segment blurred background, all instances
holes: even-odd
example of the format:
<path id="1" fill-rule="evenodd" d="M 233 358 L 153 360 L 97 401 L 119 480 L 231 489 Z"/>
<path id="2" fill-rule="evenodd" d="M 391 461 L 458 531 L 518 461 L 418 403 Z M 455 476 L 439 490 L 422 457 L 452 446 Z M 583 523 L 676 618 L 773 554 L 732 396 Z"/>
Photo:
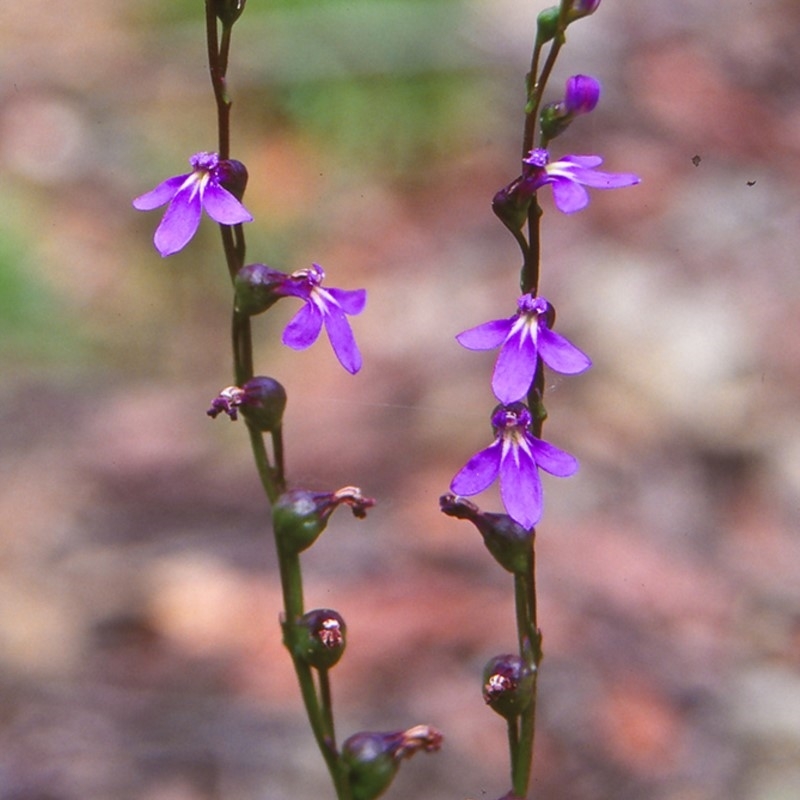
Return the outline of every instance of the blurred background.
<path id="1" fill-rule="evenodd" d="M 546 510 L 537 545 L 541 625 L 545 634 L 533 794 L 542 800 L 794 800 L 800 796 L 800 273 L 797 262 L 800 214 L 800 6 L 794 1 L 606 0 L 596 15 L 572 26 L 548 96 L 557 100 L 569 74 L 592 73 L 605 86 L 600 106 L 554 144 L 554 153 L 600 153 L 608 170 L 639 173 L 640 187 L 593 195 L 588 210 L 566 219 L 545 195 L 543 292 L 559 310 L 559 330 L 592 355 L 595 368 L 577 379 L 549 378 L 547 438 L 582 459 L 578 477 L 546 481 Z M 215 226 L 206 221 L 187 249 L 164 262 L 150 241 L 161 214 L 134 212 L 130 199 L 187 168 L 191 153 L 215 148 L 215 117 L 205 58 L 202 2 L 27 0 L 0 8 L 0 398 L 0 799 L 5 800 L 275 800 L 333 796 L 305 721 L 277 624 L 280 598 L 268 518 L 242 425 L 205 417 L 209 400 L 230 381 L 229 290 Z M 355 378 L 341 370 L 324 339 L 302 354 L 284 349 L 277 336 L 297 306 L 289 301 L 256 322 L 257 370 L 283 381 L 290 398 L 285 429 L 291 482 L 324 491 L 355 483 L 379 502 L 364 523 L 342 512 L 304 559 L 308 606 L 334 606 L 349 622 L 349 652 L 333 674 L 340 735 L 429 723 L 446 732 L 445 748 L 405 765 L 387 797 L 492 800 L 508 790 L 504 723 L 480 699 L 480 672 L 487 658 L 514 648 L 511 578 L 493 564 L 473 527 L 441 516 L 437 500 L 466 459 L 490 441 L 492 353 L 467 353 L 452 338 L 464 328 L 514 313 L 519 261 L 515 243 L 490 212 L 490 197 L 518 174 L 524 79 L 539 4 L 525 0 L 251 0 L 232 37 L 233 154 L 250 168 L 248 258 L 288 271 L 320 262 L 331 286 L 368 288 L 369 306 L 353 324 L 366 364 Z M 491 491 L 477 501 L 499 511 Z"/>

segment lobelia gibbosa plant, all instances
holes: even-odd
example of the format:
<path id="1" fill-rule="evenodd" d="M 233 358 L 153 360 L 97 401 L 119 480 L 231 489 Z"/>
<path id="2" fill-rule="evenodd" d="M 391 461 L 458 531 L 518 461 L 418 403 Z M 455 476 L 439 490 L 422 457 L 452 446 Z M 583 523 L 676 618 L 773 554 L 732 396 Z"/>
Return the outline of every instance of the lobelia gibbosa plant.
<path id="1" fill-rule="evenodd" d="M 449 493 L 439 498 L 442 511 L 447 515 L 474 523 L 490 553 L 505 570 L 513 573 L 518 652 L 496 656 L 489 661 L 483 672 L 483 694 L 486 704 L 507 720 L 511 789 L 502 800 L 527 798 L 532 770 L 538 669 L 542 660 L 542 635 L 538 626 L 535 577 L 534 530 L 542 515 L 543 497 L 539 469 L 559 477 L 571 476 L 578 470 L 578 459 L 540 438 L 547 414 L 544 403 L 544 367 L 569 376 L 580 373 L 592 366 L 589 357 L 554 329 L 555 312 L 551 303 L 540 294 L 540 225 L 543 212 L 537 192 L 550 184 L 556 209 L 568 215 L 585 208 L 590 200 L 586 187 L 608 189 L 630 186 L 640 182 L 635 174 L 599 172 L 602 159 L 596 155 L 566 155 L 551 161 L 550 145 L 578 116 L 592 112 L 600 99 L 600 82 L 588 75 L 574 75 L 568 79 L 562 101 L 542 106 L 543 94 L 571 23 L 596 12 L 601 0 L 563 0 L 539 13 L 527 89 L 520 175 L 495 194 L 491 207 L 515 239 L 523 256 L 515 314 L 511 317 L 483 323 L 456 336 L 459 343 L 469 350 L 499 349 L 490 385 L 499 403 L 491 413 L 493 443 L 470 458 L 452 480 Z M 487 513 L 463 497 L 478 494 L 498 479 L 505 513 Z"/>
<path id="2" fill-rule="evenodd" d="M 287 273 L 261 263 L 246 263 L 244 224 L 254 219 L 242 202 L 249 174 L 243 164 L 231 158 L 230 112 L 232 103 L 226 84 L 232 29 L 245 10 L 245 0 L 205 0 L 208 62 L 217 111 L 218 143 L 216 152 L 197 152 L 189 158 L 191 171 L 168 179 L 133 201 L 134 208 L 145 211 L 168 206 L 154 236 L 155 247 L 164 258 L 183 249 L 196 233 L 204 210 L 219 225 L 225 262 L 233 290 L 232 339 L 234 384 L 221 390 L 206 413 L 213 418 L 226 414 L 231 420 L 244 419 L 261 483 L 270 505 L 283 594 L 282 635 L 295 670 L 310 727 L 328 769 L 338 800 L 371 800 L 387 789 L 402 761 L 419 751 L 436 751 L 443 736 L 429 725 L 416 725 L 404 731 L 354 733 L 339 746 L 335 730 L 330 671 L 344 654 L 347 628 L 343 618 L 335 609 L 305 609 L 300 554 L 315 543 L 337 507 L 346 506 L 360 519 L 375 502 L 352 485 L 333 491 L 316 491 L 303 487 L 290 487 L 286 476 L 282 431 L 287 395 L 282 385 L 273 377 L 255 374 L 251 318 L 265 312 L 283 298 L 296 298 L 302 304 L 283 331 L 282 344 L 300 351 L 315 343 L 324 327 L 336 358 L 348 373 L 356 374 L 363 362 L 347 317 L 362 313 L 366 302 L 366 291 L 326 287 L 324 269 L 316 263 Z"/>
<path id="3" fill-rule="evenodd" d="M 230 101 L 226 80 L 233 27 L 245 11 L 245 0 L 205 0 L 208 61 L 217 114 L 218 149 L 190 156 L 191 171 L 168 179 L 134 200 L 134 208 L 145 211 L 168 206 L 154 236 L 155 247 L 164 258 L 185 248 L 198 229 L 204 210 L 219 226 L 223 253 L 233 294 L 232 341 L 234 383 L 211 400 L 208 416 L 244 420 L 261 483 L 270 506 L 283 595 L 282 638 L 293 664 L 311 730 L 329 772 L 337 800 L 373 800 L 389 787 L 402 761 L 417 752 L 438 750 L 443 736 L 429 725 L 416 725 L 404 731 L 354 733 L 339 745 L 335 728 L 330 671 L 344 655 L 348 627 L 335 609 L 305 609 L 300 554 L 313 545 L 338 507 L 346 506 L 360 519 L 375 502 L 352 485 L 328 492 L 290 485 L 286 476 L 282 429 L 287 394 L 274 377 L 255 374 L 251 320 L 287 297 L 302 303 L 282 333 L 281 343 L 298 351 L 313 345 L 324 327 L 335 356 L 347 372 L 357 374 L 363 362 L 348 319 L 365 310 L 366 290 L 325 287 L 325 271 L 316 263 L 287 273 L 260 262 L 247 263 L 244 224 L 254 219 L 242 202 L 249 174 L 242 163 L 231 158 Z M 543 647 L 536 614 L 534 535 L 543 510 L 540 469 L 561 478 L 577 472 L 578 459 L 541 438 L 545 418 L 543 366 L 569 376 L 590 368 L 590 357 L 554 330 L 555 310 L 539 292 L 541 208 L 537 191 L 550 184 L 556 208 L 568 215 L 587 206 L 587 188 L 616 188 L 638 183 L 636 175 L 597 171 L 602 159 L 595 155 L 567 155 L 551 161 L 549 144 L 579 116 L 591 112 L 599 102 L 600 84 L 592 77 L 577 74 L 568 80 L 563 100 L 542 107 L 543 94 L 570 24 L 595 12 L 601 0 L 565 0 L 539 14 L 527 89 L 521 174 L 494 196 L 492 209 L 516 240 L 522 253 L 520 289 L 512 316 L 477 325 L 456 337 L 461 346 L 473 350 L 500 349 L 490 384 L 499 403 L 490 415 L 495 439 L 466 462 L 439 503 L 445 514 L 474 523 L 495 560 L 513 575 L 518 650 L 491 658 L 482 674 L 484 701 L 507 721 L 512 783 L 505 799 L 527 798 L 532 768 L 537 678 Z M 498 479 L 505 513 L 488 513 L 464 498 L 481 492 Z"/>

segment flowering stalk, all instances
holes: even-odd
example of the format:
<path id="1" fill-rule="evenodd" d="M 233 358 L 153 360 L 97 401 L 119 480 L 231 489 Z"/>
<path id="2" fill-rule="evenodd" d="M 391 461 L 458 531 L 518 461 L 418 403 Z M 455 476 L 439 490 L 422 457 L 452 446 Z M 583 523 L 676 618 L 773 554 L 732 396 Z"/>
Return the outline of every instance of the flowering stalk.
<path id="1" fill-rule="evenodd" d="M 538 671 L 542 658 L 542 636 L 538 627 L 535 577 L 534 528 L 543 513 L 543 495 L 539 469 L 564 478 L 577 472 L 578 459 L 542 439 L 542 427 L 547 414 L 544 404 L 544 366 L 567 375 L 582 373 L 592 365 L 589 357 L 554 329 L 555 309 L 540 294 L 540 225 L 543 212 L 536 192 L 550 184 L 556 208 L 569 215 L 586 207 L 590 199 L 586 187 L 607 189 L 634 185 L 639 177 L 625 173 L 606 173 L 595 169 L 603 162 L 599 156 L 568 155 L 551 162 L 548 145 L 579 116 L 593 111 L 600 97 L 600 84 L 591 76 L 577 75 L 568 79 L 563 100 L 542 107 L 543 96 L 557 58 L 565 42 L 568 25 L 595 12 L 601 0 L 564 0 L 539 14 L 527 85 L 520 175 L 493 196 L 492 209 L 519 245 L 523 260 L 519 277 L 521 292 L 514 317 L 486 322 L 458 335 L 459 344 L 473 351 L 500 348 L 492 379 L 492 389 L 500 403 L 490 415 L 495 441 L 468 460 L 451 481 L 451 493 L 440 498 L 443 513 L 472 522 L 478 528 L 490 553 L 501 566 L 513 574 L 518 653 L 494 657 L 484 669 L 484 700 L 507 721 L 512 789 L 502 800 L 526 798 L 532 772 Z M 498 478 L 505 514 L 485 513 L 462 496 L 479 494 Z"/>
<path id="2" fill-rule="evenodd" d="M 208 416 L 244 417 L 259 478 L 272 509 L 272 518 L 283 597 L 282 633 L 294 667 L 311 730 L 328 769 L 338 800 L 372 800 L 389 786 L 402 760 L 419 751 L 433 752 L 441 745 L 442 735 L 428 725 L 419 725 L 402 732 L 354 734 L 339 749 L 335 729 L 330 671 L 345 651 L 346 624 L 334 609 L 305 610 L 300 554 L 315 543 L 335 509 L 345 505 L 360 519 L 375 502 L 350 485 L 333 492 L 316 492 L 287 486 L 282 432 L 287 396 L 282 384 L 270 377 L 255 375 L 251 318 L 266 311 L 282 299 L 293 298 L 302 304 L 283 332 L 282 343 L 297 351 L 312 346 L 324 328 L 336 357 L 348 373 L 356 374 L 363 362 L 347 317 L 362 313 L 366 302 L 366 291 L 324 287 L 325 272 L 317 263 L 289 274 L 260 263 L 245 264 L 246 248 L 243 224 L 253 219 L 242 201 L 248 173 L 243 164 L 230 158 L 230 115 L 232 104 L 226 85 L 232 28 L 243 12 L 246 0 L 205 0 L 208 64 L 217 109 L 218 151 L 197 153 L 189 159 L 193 171 L 170 178 L 134 200 L 134 208 L 145 211 L 168 206 L 153 238 L 156 248 L 164 258 L 184 248 L 197 231 L 204 212 L 219 225 L 228 274 L 234 289 L 231 332 L 235 384 L 222 390 L 212 401 Z"/>

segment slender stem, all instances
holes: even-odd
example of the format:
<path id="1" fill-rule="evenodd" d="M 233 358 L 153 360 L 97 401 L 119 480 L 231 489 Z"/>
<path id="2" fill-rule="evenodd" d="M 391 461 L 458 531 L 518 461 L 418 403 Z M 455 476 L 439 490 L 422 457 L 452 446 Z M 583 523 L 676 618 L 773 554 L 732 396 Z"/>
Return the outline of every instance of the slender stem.
<path id="1" fill-rule="evenodd" d="M 353 800 L 347 772 L 336 749 L 331 691 L 327 670 L 319 670 L 319 692 L 311 667 L 291 652 L 293 665 L 312 732 L 331 776 L 338 800 Z M 222 25 L 221 39 L 218 34 L 218 22 L 210 1 L 206 0 L 206 27 L 209 70 L 217 108 L 218 138 L 218 155 L 221 160 L 230 159 L 230 112 L 232 104 L 227 92 L 226 79 L 231 39 L 231 26 Z M 276 467 L 270 463 L 263 432 L 248 423 L 247 427 L 258 475 L 270 504 L 274 505 L 285 488 L 284 452 L 281 428 L 271 433 Z M 303 615 L 304 603 L 300 562 L 297 554 L 284 552 L 276 540 L 284 604 L 284 613 L 287 625 L 293 625 Z M 254 375 L 252 331 L 250 318 L 240 313 L 233 307 L 231 328 L 235 383 L 240 387 Z M 219 225 L 229 275 L 232 282 L 244 263 L 246 247 L 242 225 L 229 226 Z"/>
<path id="2" fill-rule="evenodd" d="M 206 0 L 205 6 L 206 12 L 206 30 L 209 70 L 217 108 L 218 136 L 218 152 L 220 159 L 228 159 L 230 150 L 230 112 L 231 102 L 227 94 L 226 83 L 227 58 L 230 45 L 230 28 L 223 26 L 223 50 L 220 49 L 218 34 L 217 19 L 210 2 Z"/>
<path id="3" fill-rule="evenodd" d="M 319 692 L 323 716 L 330 744 L 335 750 L 335 730 L 333 714 L 332 695 L 328 668 L 319 668 L 318 672 L 319 688 Z"/>

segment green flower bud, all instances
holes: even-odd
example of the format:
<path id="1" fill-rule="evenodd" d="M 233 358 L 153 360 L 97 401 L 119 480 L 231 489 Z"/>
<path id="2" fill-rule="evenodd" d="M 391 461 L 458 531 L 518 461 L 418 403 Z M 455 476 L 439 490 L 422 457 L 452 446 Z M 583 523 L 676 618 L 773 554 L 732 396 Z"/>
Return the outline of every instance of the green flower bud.
<path id="1" fill-rule="evenodd" d="M 352 792 L 353 800 L 374 800 L 388 788 L 399 769 L 400 761 L 420 751 L 433 752 L 439 749 L 443 738 L 440 732 L 428 725 L 418 725 L 406 731 L 385 733 L 375 732 L 361 732 L 350 737 L 343 744 L 341 758 L 347 769 Z"/>
<path id="2" fill-rule="evenodd" d="M 326 669 L 335 665 L 343 655 L 346 644 L 346 626 L 342 617 L 335 611 L 328 609 L 316 609 L 306 613 L 293 625 L 285 623 L 285 635 L 289 646 L 293 654 L 311 666 L 318 669 Z"/>
<path id="3" fill-rule="evenodd" d="M 245 383 L 242 387 L 244 394 L 240 404 L 240 409 L 249 424 L 263 432 L 274 432 L 280 428 L 287 401 L 286 391 L 280 383 L 270 377 L 262 376 L 256 376 Z"/>
<path id="4" fill-rule="evenodd" d="M 236 309 L 241 313 L 250 316 L 264 312 L 283 296 L 278 289 L 284 286 L 289 276 L 285 273 L 262 264 L 252 264 L 243 266 L 237 273 L 234 280 L 235 302 Z"/>
<path id="5" fill-rule="evenodd" d="M 527 574 L 531 562 L 533 541 L 535 533 L 533 529 L 525 529 L 508 515 L 482 512 L 476 505 L 467 500 L 447 493 L 439 499 L 442 512 L 453 518 L 470 520 L 482 535 L 486 547 L 498 563 L 509 572 L 516 574 Z"/>
<path id="6" fill-rule="evenodd" d="M 559 8 L 556 6 L 542 10 L 537 17 L 537 44 L 542 45 L 554 39 L 558 31 Z"/>
<path id="7" fill-rule="evenodd" d="M 375 504 L 373 499 L 363 497 L 358 487 L 345 487 L 333 493 L 321 493 L 298 489 L 288 491 L 279 497 L 273 508 L 273 526 L 275 535 L 285 552 L 297 554 L 310 547 L 324 530 L 333 511 L 341 504 L 349 505 L 356 518 L 364 518 L 368 508 Z"/>
<path id="8" fill-rule="evenodd" d="M 534 666 L 528 667 L 518 655 L 506 654 L 492 658 L 487 664 L 483 673 L 483 696 L 486 703 L 496 712 L 508 720 L 514 719 L 530 705 L 533 695 L 533 681 L 536 670 Z"/>

